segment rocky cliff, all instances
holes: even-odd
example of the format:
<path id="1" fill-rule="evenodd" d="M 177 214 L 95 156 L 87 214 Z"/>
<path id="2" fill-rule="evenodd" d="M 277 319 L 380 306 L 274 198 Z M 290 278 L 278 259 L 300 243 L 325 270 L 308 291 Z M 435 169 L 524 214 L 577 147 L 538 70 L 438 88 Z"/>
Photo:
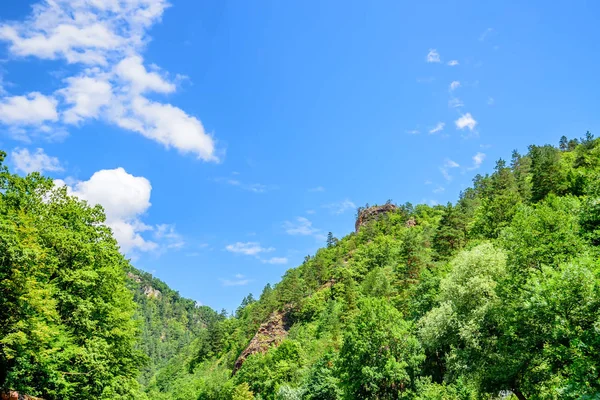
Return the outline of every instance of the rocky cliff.
<path id="1" fill-rule="evenodd" d="M 384 215 L 388 213 L 394 212 L 399 209 L 396 205 L 390 203 L 380 206 L 374 206 L 366 208 L 360 210 L 355 224 L 355 232 L 358 232 L 360 228 L 366 224 L 371 221 L 379 218 Z"/>
<path id="2" fill-rule="evenodd" d="M 246 359 L 251 355 L 257 353 L 266 353 L 270 347 L 277 346 L 286 338 L 290 327 L 289 314 L 289 307 L 285 310 L 272 313 L 267 321 L 260 325 L 259 329 L 246 348 L 240 355 L 234 364 L 233 373 L 234 374 L 239 370 Z"/>

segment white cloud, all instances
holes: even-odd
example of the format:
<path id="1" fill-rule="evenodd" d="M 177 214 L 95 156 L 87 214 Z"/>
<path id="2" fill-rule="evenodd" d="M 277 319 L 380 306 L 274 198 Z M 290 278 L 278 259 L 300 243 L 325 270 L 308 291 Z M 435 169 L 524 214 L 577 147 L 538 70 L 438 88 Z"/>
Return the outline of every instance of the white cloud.
<path id="1" fill-rule="evenodd" d="M 357 208 L 355 204 L 351 201 L 349 199 L 345 199 L 345 200 L 338 202 L 325 205 L 322 207 L 330 209 L 333 214 L 342 214 L 347 211 L 350 210 L 354 210 Z"/>
<path id="2" fill-rule="evenodd" d="M 283 226 L 286 232 L 291 235 L 302 235 L 304 236 L 313 235 L 319 232 L 319 229 L 317 229 L 312 226 L 312 222 L 308 219 L 304 217 L 297 217 L 295 222 L 285 221 Z"/>
<path id="3" fill-rule="evenodd" d="M 106 223 L 111 229 L 123 252 L 128 253 L 135 251 L 148 251 L 158 249 L 158 243 L 143 238 L 142 233 L 154 229 L 141 221 L 141 217 L 150 207 L 151 184 L 146 178 L 134 176 L 128 173 L 122 168 L 107 170 L 101 170 L 94 173 L 88 181 L 77 181 L 73 184 L 66 186 L 69 194 L 76 196 L 92 205 L 99 204 L 103 207 L 106 215 Z M 56 180 L 55 183 L 59 186 L 65 185 L 64 181 Z"/>
<path id="4" fill-rule="evenodd" d="M 420 134 L 420 131 L 415 129 L 416 130 L 407 130 L 406 133 L 408 134 L 415 135 Z"/>
<path id="5" fill-rule="evenodd" d="M 479 152 L 474 155 L 472 159 L 473 161 L 473 166 L 467 169 L 470 170 L 474 170 L 479 168 L 482 164 L 485 159 L 486 156 L 487 155 L 481 152 Z"/>
<path id="6" fill-rule="evenodd" d="M 134 55 L 121 60 L 116 66 L 114 70 L 117 76 L 125 81 L 135 93 L 141 93 L 149 91 L 160 93 L 171 93 L 176 90 L 176 86 L 173 84 L 164 80 L 157 72 L 148 72 L 144 66 L 142 56 Z"/>
<path id="7" fill-rule="evenodd" d="M 189 115 L 179 108 L 171 105 L 151 101 L 142 96 L 136 96 L 131 101 L 122 114 L 115 117 L 116 123 L 123 128 L 139 132 L 144 136 L 163 144 L 166 148 L 174 147 L 182 153 L 193 153 L 205 161 L 218 161 L 215 151 L 214 141 L 211 136 L 206 133 L 202 124 L 197 118 Z"/>
<path id="8" fill-rule="evenodd" d="M 488 97 L 487 104 L 490 105 L 490 106 L 495 104 L 495 101 L 493 97 Z"/>
<path id="9" fill-rule="evenodd" d="M 67 87 L 58 91 L 64 98 L 66 104 L 71 105 L 69 109 L 64 112 L 63 117 L 66 123 L 77 123 L 88 118 L 97 118 L 103 108 L 109 105 L 112 99 L 112 87 L 110 83 L 96 77 L 79 76 L 66 78 Z"/>
<path id="10" fill-rule="evenodd" d="M 29 126 L 34 125 L 40 125 L 47 121 L 58 121 L 57 102 L 55 98 L 43 95 L 38 92 L 33 92 L 25 96 L 11 96 L 0 99 L 0 123 L 7 125 Z"/>
<path id="11" fill-rule="evenodd" d="M 103 64 L 107 62 L 105 53 L 123 44 L 123 38 L 116 36 L 104 23 L 90 21 L 89 15 L 74 15 L 71 24 L 65 22 L 60 9 L 62 1 L 42 3 L 34 6 L 34 18 L 31 22 L 19 25 L 0 25 L 0 38 L 11 43 L 9 50 L 14 54 L 20 56 L 34 56 L 44 59 L 51 59 L 64 58 L 70 63 Z"/>
<path id="12" fill-rule="evenodd" d="M 449 170 L 451 169 L 460 167 L 460 165 L 456 162 L 450 159 L 446 159 L 442 167 L 440 167 L 440 171 L 445 179 L 448 182 L 452 180 L 452 176 L 450 174 Z"/>
<path id="13" fill-rule="evenodd" d="M 173 93 L 177 86 L 167 79 L 167 73 L 162 73 L 157 66 L 150 72 L 146 67 L 141 53 L 149 39 L 147 32 L 152 25 L 160 20 L 168 4 L 167 0 L 45 0 L 34 5 L 30 16 L 23 21 L 0 24 L 0 41 L 9 42 L 9 50 L 12 55 L 24 57 L 31 56 L 43 59 L 62 60 L 75 65 L 73 75 L 64 80 L 66 86 L 56 92 L 63 101 L 63 121 L 68 124 L 82 123 L 91 118 L 101 118 L 124 129 L 136 132 L 169 148 L 173 147 L 183 153 L 190 153 L 205 161 L 218 161 L 214 138 L 206 132 L 200 120 L 173 105 L 146 98 L 145 93 Z M 19 96 L 0 100 L 0 122 L 7 124 L 35 125 L 47 120 L 58 121 L 56 100 L 33 93 L 29 97 Z M 16 102 L 19 110 L 28 109 L 28 113 L 16 112 L 14 104 L 8 111 L 2 109 Z"/>
<path id="14" fill-rule="evenodd" d="M 177 249 L 182 248 L 185 244 L 183 238 L 176 230 L 174 225 L 170 224 L 160 224 L 155 227 L 154 233 L 154 237 L 157 241 L 161 241 L 165 242 L 165 247 L 169 249 Z"/>
<path id="15" fill-rule="evenodd" d="M 11 156 L 16 169 L 28 174 L 35 171 L 41 173 L 45 171 L 54 172 L 63 170 L 58 158 L 49 156 L 45 153 L 43 149 L 38 148 L 35 153 L 30 153 L 28 149 L 17 149 L 13 150 Z"/>
<path id="16" fill-rule="evenodd" d="M 444 129 L 445 123 L 443 122 L 438 122 L 435 127 L 430 130 L 429 131 L 430 134 L 433 134 L 441 131 Z"/>
<path id="17" fill-rule="evenodd" d="M 281 265 L 286 264 L 288 263 L 288 259 L 285 257 L 271 257 L 273 258 L 262 260 L 263 264 L 264 263 L 276 265 Z"/>
<path id="18" fill-rule="evenodd" d="M 464 105 L 464 103 L 458 98 L 451 98 L 448 103 L 448 106 L 451 108 L 456 108 L 463 107 Z"/>
<path id="19" fill-rule="evenodd" d="M 306 214 L 312 215 L 316 213 L 316 211 L 311 209 L 307 210 L 306 209 Z"/>
<path id="20" fill-rule="evenodd" d="M 458 81 L 452 81 L 450 85 L 449 86 L 449 90 L 452 91 L 453 91 L 461 86 L 460 82 Z"/>
<path id="21" fill-rule="evenodd" d="M 446 159 L 444 163 L 444 167 L 451 168 L 456 168 L 461 166 L 456 162 L 450 159 Z"/>
<path id="22" fill-rule="evenodd" d="M 437 63 L 441 62 L 439 53 L 438 53 L 436 49 L 430 49 L 427 55 L 426 60 L 429 63 Z"/>
<path id="23" fill-rule="evenodd" d="M 262 247 L 259 242 L 237 242 L 233 244 L 227 245 L 225 249 L 230 252 L 247 255 L 255 256 L 261 253 L 264 253 L 274 251 L 275 249 L 271 247 L 267 248 Z"/>
<path id="24" fill-rule="evenodd" d="M 433 193 L 441 193 L 445 191 L 445 188 L 441 186 L 437 186 L 433 191 Z"/>
<path id="25" fill-rule="evenodd" d="M 477 124 L 477 121 L 474 119 L 470 113 L 466 113 L 456 120 L 455 123 L 457 128 L 462 130 L 466 128 L 468 128 L 472 132 Z"/>
<path id="26" fill-rule="evenodd" d="M 455 66 L 459 65 L 459 64 L 458 60 L 452 60 L 448 62 L 447 65 L 450 66 Z"/>
<path id="27" fill-rule="evenodd" d="M 252 281 L 244 276 L 244 275 L 240 274 L 236 274 L 233 279 L 221 279 L 223 286 L 244 286 L 251 282 Z"/>

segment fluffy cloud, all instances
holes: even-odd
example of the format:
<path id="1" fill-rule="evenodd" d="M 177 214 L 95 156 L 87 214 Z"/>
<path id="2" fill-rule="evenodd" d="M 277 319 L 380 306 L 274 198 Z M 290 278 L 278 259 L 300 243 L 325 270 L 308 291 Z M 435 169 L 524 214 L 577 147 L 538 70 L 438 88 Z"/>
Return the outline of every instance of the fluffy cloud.
<path id="1" fill-rule="evenodd" d="M 455 66 L 459 65 L 459 62 L 456 60 L 452 60 L 448 62 L 447 65 L 450 66 Z"/>
<path id="2" fill-rule="evenodd" d="M 429 63 L 437 63 L 441 62 L 440 56 L 436 49 L 430 49 L 427 55 L 426 60 Z"/>
<path id="3" fill-rule="evenodd" d="M 45 171 L 54 172 L 63 170 L 58 158 L 49 156 L 45 153 L 43 149 L 39 148 L 34 153 L 30 153 L 28 149 L 19 149 L 17 148 L 11 152 L 11 157 L 16 170 L 26 173 L 37 172 L 41 173 Z"/>
<path id="4" fill-rule="evenodd" d="M 453 81 L 449 86 L 449 90 L 452 91 L 453 91 L 461 86 L 460 82 L 458 81 Z"/>
<path id="5" fill-rule="evenodd" d="M 176 86 L 162 78 L 157 72 L 148 72 L 143 64 L 143 60 L 139 55 L 134 55 L 121 60 L 116 66 L 114 70 L 117 76 L 123 80 L 126 84 L 130 86 L 133 91 L 137 93 L 142 93 L 147 91 L 161 93 L 170 93 L 176 91 Z"/>
<path id="6" fill-rule="evenodd" d="M 433 134 L 441 131 L 444 129 L 445 123 L 443 122 L 438 122 L 435 127 L 430 130 L 429 131 L 430 134 Z"/>
<path id="7" fill-rule="evenodd" d="M 151 227 L 143 223 L 140 218 L 150 207 L 151 184 L 146 178 L 133 176 L 121 168 L 109 170 L 101 170 L 94 173 L 88 181 L 79 181 L 68 187 L 69 193 L 86 201 L 92 205 L 99 204 L 103 206 L 106 216 L 106 223 L 111 229 L 123 252 L 128 253 L 134 250 L 149 251 L 157 248 L 157 243 L 144 239 L 140 233 L 153 229 Z M 58 185 L 63 182 L 57 181 Z"/>
<path id="8" fill-rule="evenodd" d="M 205 133 L 202 123 L 194 117 L 187 114 L 179 108 L 171 105 L 151 101 L 142 96 L 135 96 L 124 110 L 123 114 L 115 118 L 116 123 L 123 128 L 139 132 L 144 136 L 168 147 L 174 147 L 183 153 L 193 153 L 205 161 L 218 161 L 215 152 L 215 147 L 212 137 Z"/>
<path id="9" fill-rule="evenodd" d="M 471 131 L 473 131 L 478 122 L 474 119 L 470 113 L 466 113 L 459 118 L 455 121 L 455 124 L 457 128 L 462 130 L 466 128 L 467 128 Z"/>
<path id="10" fill-rule="evenodd" d="M 58 120 L 57 106 L 57 102 L 55 98 L 43 95 L 37 92 L 32 92 L 25 96 L 9 96 L 0 99 L 0 123 L 7 125 L 39 125 L 47 121 L 54 121 Z"/>
<path id="11" fill-rule="evenodd" d="M 64 114 L 61 119 L 67 124 L 77 124 L 92 118 L 101 118 L 124 129 L 134 131 L 169 148 L 174 148 L 183 153 L 190 153 L 205 161 L 218 161 L 214 139 L 205 130 L 201 122 L 196 117 L 173 105 L 148 99 L 143 95 L 151 93 L 173 93 L 177 86 L 168 80 L 166 73 L 160 73 L 157 67 L 150 71 L 146 68 L 141 53 L 149 39 L 146 31 L 160 19 L 168 4 L 166 0 L 54 0 L 41 2 L 32 6 L 32 14 L 25 21 L 0 24 L 0 41 L 9 42 L 9 51 L 16 56 L 31 56 L 43 59 L 62 60 L 79 68 L 78 72 L 64 80 L 66 86 L 56 92 L 63 101 Z M 58 121 L 56 100 L 36 93 L 26 96 L 6 97 L 0 100 L 0 122 L 7 124 L 35 125 L 47 120 Z"/>
<path id="12" fill-rule="evenodd" d="M 256 256 L 262 253 L 271 252 L 275 250 L 273 247 L 267 248 L 262 247 L 259 242 L 237 242 L 233 244 L 227 245 L 225 249 L 230 252 L 252 256 Z"/>
<path id="13" fill-rule="evenodd" d="M 63 96 L 65 103 L 70 106 L 63 114 L 64 121 L 68 123 L 77 123 L 88 118 L 97 118 L 103 108 L 109 105 L 113 96 L 111 84 L 104 80 L 94 77 L 79 76 L 81 77 L 70 77 L 65 79 L 65 83 L 67 83 L 67 87 L 58 91 L 59 94 Z"/>
<path id="14" fill-rule="evenodd" d="M 101 170 L 94 173 L 88 181 L 77 181 L 69 185 L 61 180 L 54 180 L 57 186 L 66 185 L 68 193 L 88 202 L 92 205 L 99 204 L 103 207 L 106 217 L 106 223 L 111 229 L 123 252 L 130 254 L 140 251 L 146 251 L 166 249 L 176 249 L 182 247 L 184 243 L 181 237 L 175 230 L 175 226 L 164 224 L 153 226 L 147 225 L 142 220 L 142 216 L 146 214 L 151 205 L 150 200 L 152 187 L 149 181 L 144 177 L 138 177 L 128 173 L 122 168 Z M 153 232 L 154 241 L 147 239 L 143 236 L 144 232 Z"/>

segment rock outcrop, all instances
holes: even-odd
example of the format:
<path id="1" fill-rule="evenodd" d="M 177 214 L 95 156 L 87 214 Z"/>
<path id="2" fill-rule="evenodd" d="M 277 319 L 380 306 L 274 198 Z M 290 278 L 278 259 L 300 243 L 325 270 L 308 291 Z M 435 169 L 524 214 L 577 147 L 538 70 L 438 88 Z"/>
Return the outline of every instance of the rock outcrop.
<path id="1" fill-rule="evenodd" d="M 148 297 L 151 298 L 157 298 L 161 296 L 161 292 L 157 289 L 156 289 L 151 286 L 144 286 L 143 289 L 144 294 Z"/>
<path id="2" fill-rule="evenodd" d="M 233 375 L 237 372 L 250 355 L 258 353 L 265 353 L 273 346 L 277 346 L 287 337 L 289 328 L 290 328 L 289 313 L 290 309 L 288 308 L 283 311 L 278 311 L 271 314 L 267 321 L 260 325 L 259 329 L 246 348 L 240 355 L 236 361 L 233 368 Z"/>
<path id="3" fill-rule="evenodd" d="M 369 222 L 373 220 L 377 219 L 384 215 L 388 213 L 395 212 L 399 208 L 395 205 L 390 203 L 380 206 L 374 206 L 363 209 L 359 212 L 355 225 L 355 232 L 358 232 L 361 227 L 365 225 Z"/>
<path id="4" fill-rule="evenodd" d="M 128 272 L 127 275 L 129 278 L 138 283 L 141 283 L 141 278 L 137 275 L 133 274 L 132 272 Z"/>

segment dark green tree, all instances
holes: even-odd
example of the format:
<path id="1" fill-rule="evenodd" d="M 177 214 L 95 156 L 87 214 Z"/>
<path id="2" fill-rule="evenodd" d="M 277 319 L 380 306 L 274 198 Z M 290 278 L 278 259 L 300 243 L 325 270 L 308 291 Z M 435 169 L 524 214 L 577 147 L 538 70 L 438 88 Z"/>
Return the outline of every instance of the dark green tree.
<path id="1" fill-rule="evenodd" d="M 359 303 L 359 313 L 352 321 L 344 338 L 344 343 L 340 353 L 339 367 L 340 375 L 346 398 L 359 399 L 398 399 L 405 392 L 414 387 L 415 379 L 424 357 L 418 341 L 410 332 L 411 328 L 410 324 L 402 319 L 402 314 L 382 299 L 376 299 L 366 298 Z"/>

